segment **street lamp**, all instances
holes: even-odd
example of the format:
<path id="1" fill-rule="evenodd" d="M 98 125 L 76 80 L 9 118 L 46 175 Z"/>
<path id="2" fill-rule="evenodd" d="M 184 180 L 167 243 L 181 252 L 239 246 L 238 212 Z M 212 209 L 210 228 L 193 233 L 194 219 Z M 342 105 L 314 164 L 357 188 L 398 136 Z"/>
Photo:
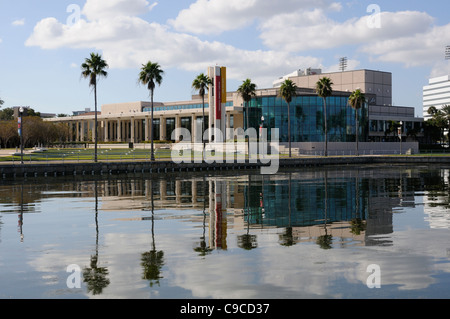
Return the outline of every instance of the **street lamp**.
<path id="1" fill-rule="evenodd" d="M 22 120 L 24 109 L 25 108 L 21 107 L 19 109 L 19 120 L 18 127 L 20 138 L 21 159 L 21 164 L 25 163 L 23 161 L 23 122 Z"/>
<path id="2" fill-rule="evenodd" d="M 403 123 L 404 122 L 400 121 L 400 125 L 398 129 L 398 134 L 400 141 L 400 156 L 402 153 L 402 127 Z"/>

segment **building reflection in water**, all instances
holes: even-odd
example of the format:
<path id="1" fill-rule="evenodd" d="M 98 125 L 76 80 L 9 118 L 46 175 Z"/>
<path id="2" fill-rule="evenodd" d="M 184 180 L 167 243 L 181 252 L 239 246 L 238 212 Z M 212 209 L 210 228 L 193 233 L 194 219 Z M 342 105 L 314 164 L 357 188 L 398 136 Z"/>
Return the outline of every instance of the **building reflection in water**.
<path id="1" fill-rule="evenodd" d="M 392 217 L 397 208 L 415 206 L 415 194 L 422 194 L 428 201 L 428 208 L 449 205 L 448 186 L 448 170 L 384 169 L 339 170 L 335 169 L 319 170 L 284 171 L 274 175 L 226 175 L 220 176 L 192 175 L 188 178 L 178 175 L 166 175 L 151 179 L 149 175 L 139 175 L 99 178 L 95 181 L 82 179 L 51 184 L 30 183 L 26 184 L 2 185 L 0 190 L 4 195 L 4 203 L 18 203 L 13 211 L 19 213 L 19 229 L 22 240 L 24 235 L 23 224 L 26 220 L 26 213 L 34 212 L 34 203 L 47 196 L 93 197 L 93 186 L 100 200 L 100 211 L 145 211 L 156 212 L 164 219 L 164 210 L 194 210 L 202 213 L 183 216 L 188 219 L 203 224 L 203 229 L 195 248 L 203 256 L 215 249 L 228 249 L 227 234 L 230 229 L 239 231 L 238 246 L 246 250 L 257 247 L 256 229 L 279 229 L 279 245 L 291 245 L 302 242 L 316 243 L 327 249 L 332 244 L 345 245 L 349 243 L 363 245 L 391 245 L 390 235 L 393 231 Z M 431 226 L 433 220 L 439 218 L 439 227 L 449 227 L 448 216 L 439 216 L 430 209 L 429 217 Z"/>

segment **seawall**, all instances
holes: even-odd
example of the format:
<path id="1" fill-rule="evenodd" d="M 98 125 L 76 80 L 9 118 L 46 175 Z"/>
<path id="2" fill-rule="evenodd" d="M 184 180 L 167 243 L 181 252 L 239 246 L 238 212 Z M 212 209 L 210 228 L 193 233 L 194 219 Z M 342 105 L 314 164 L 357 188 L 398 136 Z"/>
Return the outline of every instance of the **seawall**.
<path id="1" fill-rule="evenodd" d="M 271 164 L 253 163 L 215 163 L 211 164 L 207 163 L 176 163 L 172 161 L 157 161 L 153 162 L 145 161 L 124 161 L 122 162 L 102 162 L 96 163 L 92 162 L 80 163 L 61 162 L 55 163 L 46 163 L 6 164 L 0 165 L 0 178 L 18 178 L 25 177 L 81 175 L 113 174 L 132 173 L 155 173 L 178 172 L 216 171 L 237 170 L 260 170 L 262 166 L 267 166 Z M 370 164 L 377 164 L 394 165 L 398 164 L 409 165 L 450 165 L 450 156 L 356 156 L 341 157 L 311 157 L 284 159 L 279 159 L 279 169 L 283 168 L 333 166 L 365 165 Z"/>

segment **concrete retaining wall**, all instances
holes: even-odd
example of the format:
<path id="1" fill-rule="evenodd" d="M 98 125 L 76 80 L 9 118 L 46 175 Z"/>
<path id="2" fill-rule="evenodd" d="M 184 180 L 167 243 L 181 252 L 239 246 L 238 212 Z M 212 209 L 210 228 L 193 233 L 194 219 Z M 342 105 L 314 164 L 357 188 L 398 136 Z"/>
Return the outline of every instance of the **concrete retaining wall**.
<path id="1" fill-rule="evenodd" d="M 84 163 L 24 164 L 8 164 L 0 165 L 0 178 L 10 178 L 48 176 L 77 175 L 115 174 L 126 173 L 154 173 L 177 172 L 210 171 L 237 170 L 252 169 L 260 169 L 263 164 L 259 163 L 216 163 L 212 164 L 204 163 L 184 163 L 178 164 L 171 161 L 158 161 L 154 162 L 144 161 L 135 161 L 131 162 Z M 279 167 L 311 167 L 331 165 L 345 166 L 350 165 L 385 164 L 390 165 L 394 164 L 423 165 L 450 165 L 450 156 L 360 156 L 358 157 L 317 157 L 282 159 L 279 160 Z"/>

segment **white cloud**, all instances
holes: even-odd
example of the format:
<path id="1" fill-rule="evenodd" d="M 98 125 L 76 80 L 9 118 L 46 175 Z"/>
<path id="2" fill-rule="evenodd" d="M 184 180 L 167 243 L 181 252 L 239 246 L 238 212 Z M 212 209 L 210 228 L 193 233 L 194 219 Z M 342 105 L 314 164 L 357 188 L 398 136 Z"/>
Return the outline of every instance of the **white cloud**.
<path id="1" fill-rule="evenodd" d="M 408 67 L 424 65 L 433 65 L 438 61 L 442 61 L 444 57 L 445 46 L 450 42 L 450 24 L 443 26 L 431 26 L 425 31 L 393 39 L 388 39 L 365 45 L 361 50 L 365 53 L 375 56 L 379 61 L 401 63 Z"/>
<path id="2" fill-rule="evenodd" d="M 25 25 L 25 19 L 18 19 L 20 20 L 16 20 L 12 22 L 12 25 L 15 26 L 21 26 Z"/>
<path id="3" fill-rule="evenodd" d="M 316 9 L 309 11 L 297 11 L 280 15 L 277 15 L 266 21 L 261 25 L 261 38 L 266 46 L 274 48 L 276 47 L 291 51 L 303 51 L 313 49 L 325 49 L 349 45 L 372 43 L 387 39 L 393 39 L 418 33 L 427 31 L 433 21 L 432 17 L 425 13 L 417 12 L 399 12 L 395 13 L 387 12 L 382 12 L 380 16 L 380 28 L 372 27 L 371 20 L 373 16 L 364 16 L 358 19 L 353 18 L 341 23 L 330 19 L 326 15 L 324 9 Z"/>
<path id="4" fill-rule="evenodd" d="M 271 17 L 274 15 L 293 11 L 294 10 L 305 9 L 315 7 L 326 7 L 330 6 L 332 10 L 340 9 L 340 5 L 328 0 L 284 0 L 281 6 L 278 1 L 268 0 L 250 0 L 246 1 L 238 0 L 197 0 L 195 3 L 191 4 L 189 8 L 181 11 L 175 19 L 168 21 L 176 30 L 186 32 L 197 34 L 218 34 L 225 31 L 234 30 L 244 27 L 251 24 L 256 20 L 260 21 Z"/>
<path id="5" fill-rule="evenodd" d="M 139 15 L 144 14 L 152 9 L 155 5 L 149 6 L 149 1 L 143 0 L 111 0 L 105 1 L 91 0 L 87 0 L 82 12 L 89 20 L 93 20 L 105 18 L 109 18 L 113 19 L 117 17 L 128 16 L 135 16 Z"/>
<path id="6" fill-rule="evenodd" d="M 104 56 L 111 68 L 137 68 L 149 60 L 157 61 L 164 68 L 176 67 L 191 71 L 204 71 L 207 66 L 219 64 L 228 67 L 228 78 L 240 79 L 251 77 L 260 86 L 271 85 L 273 79 L 279 76 L 280 69 L 290 71 L 299 67 L 318 66 L 320 62 L 318 58 L 296 56 L 285 52 L 244 50 L 219 42 L 204 41 L 189 34 L 173 32 L 167 27 L 156 23 L 151 23 L 133 15 L 148 7 L 148 2 L 140 0 L 127 1 L 128 11 L 124 11 L 113 19 L 109 18 L 111 14 L 121 10 L 124 1 L 116 0 L 107 7 L 103 13 L 99 12 L 99 0 L 88 0 L 82 11 L 85 16 L 94 20 L 80 18 L 74 25 L 66 25 L 53 18 L 46 18 L 37 23 L 32 34 L 26 41 L 26 46 L 38 46 L 44 49 L 73 48 L 90 48 L 103 51 Z"/>

